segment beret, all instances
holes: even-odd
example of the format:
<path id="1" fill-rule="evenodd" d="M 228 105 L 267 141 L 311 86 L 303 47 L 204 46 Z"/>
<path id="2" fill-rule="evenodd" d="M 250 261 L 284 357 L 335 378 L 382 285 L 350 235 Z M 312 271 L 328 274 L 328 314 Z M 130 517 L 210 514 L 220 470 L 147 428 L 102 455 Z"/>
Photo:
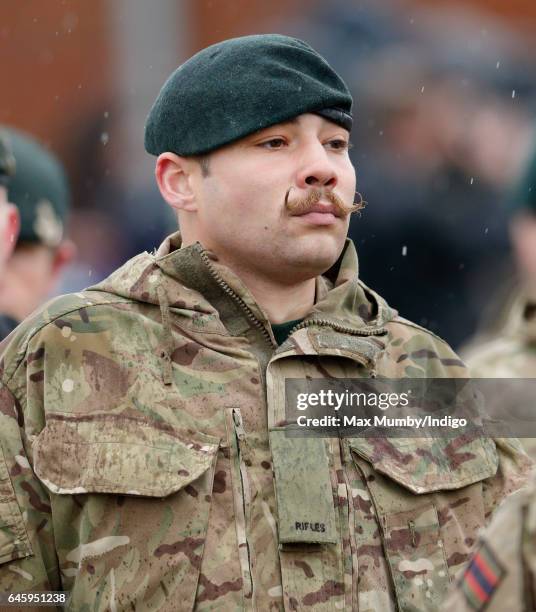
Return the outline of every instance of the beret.
<path id="1" fill-rule="evenodd" d="M 0 185 L 7 186 L 10 177 L 14 176 L 15 168 L 15 161 L 8 144 L 7 138 L 0 133 Z"/>
<path id="2" fill-rule="evenodd" d="M 8 184 L 8 200 L 17 206 L 20 215 L 21 225 L 18 242 L 37 242 L 52 247 L 57 246 L 63 238 L 66 219 L 70 205 L 70 193 L 68 183 L 62 166 L 56 157 L 28 135 L 11 127 L 0 126 L 0 132 L 7 140 L 12 152 L 16 166 L 16 172 Z"/>
<path id="3" fill-rule="evenodd" d="M 229 39 L 203 49 L 177 68 L 164 84 L 148 115 L 145 128 L 145 150 L 155 156 L 167 151 L 184 156 L 204 154 L 265 128 L 305 113 L 319 114 L 350 131 L 352 123 L 352 97 L 345 83 L 321 55 L 301 40 L 277 34 L 265 34 Z"/>

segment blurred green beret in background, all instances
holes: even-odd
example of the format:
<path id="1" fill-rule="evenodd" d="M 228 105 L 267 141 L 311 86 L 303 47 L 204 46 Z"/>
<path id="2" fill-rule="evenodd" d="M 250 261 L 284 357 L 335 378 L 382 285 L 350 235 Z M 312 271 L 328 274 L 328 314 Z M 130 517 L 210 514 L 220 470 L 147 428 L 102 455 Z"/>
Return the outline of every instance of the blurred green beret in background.
<path id="1" fill-rule="evenodd" d="M 157 155 L 167 151 L 186 156 L 204 154 L 265 128 L 305 113 L 319 114 L 350 131 L 352 124 L 352 97 L 344 81 L 318 53 L 303 41 L 278 34 L 265 34 L 229 39 L 201 50 L 173 72 L 162 88 L 148 115 L 145 131 L 145 147 L 147 152 Z"/>
<path id="2" fill-rule="evenodd" d="M 70 192 L 66 176 L 62 166 L 57 158 L 29 135 L 10 127 L 0 125 L 0 132 L 7 140 L 15 161 L 16 171 L 8 186 L 8 200 L 18 207 L 21 219 L 21 227 L 18 242 L 37 242 L 52 247 L 58 246 L 63 238 L 66 218 L 70 207 Z"/>

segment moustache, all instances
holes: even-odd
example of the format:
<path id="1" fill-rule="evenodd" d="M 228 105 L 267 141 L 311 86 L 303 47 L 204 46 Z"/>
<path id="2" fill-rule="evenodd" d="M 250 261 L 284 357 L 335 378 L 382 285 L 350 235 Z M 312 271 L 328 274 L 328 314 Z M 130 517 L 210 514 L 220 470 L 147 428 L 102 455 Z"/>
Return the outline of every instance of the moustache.
<path id="1" fill-rule="evenodd" d="M 356 192 L 360 199 L 351 205 L 346 204 L 337 194 L 332 191 L 315 188 L 311 189 L 304 198 L 288 199 L 293 186 L 287 190 L 285 197 L 285 209 L 292 215 L 299 215 L 306 214 L 322 200 L 330 202 L 335 208 L 335 215 L 343 218 L 353 213 L 361 211 L 365 208 L 366 203 L 358 192 Z"/>

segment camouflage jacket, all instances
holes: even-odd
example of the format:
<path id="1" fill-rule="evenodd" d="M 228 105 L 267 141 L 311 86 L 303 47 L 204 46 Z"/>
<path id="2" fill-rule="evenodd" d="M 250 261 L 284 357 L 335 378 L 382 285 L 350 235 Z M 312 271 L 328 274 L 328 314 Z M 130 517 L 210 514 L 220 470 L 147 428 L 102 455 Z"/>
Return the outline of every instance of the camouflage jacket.
<path id="1" fill-rule="evenodd" d="M 511 305 L 503 327 L 495 336 L 475 340 L 463 350 L 462 354 L 468 365 L 473 376 L 480 378 L 536 378 L 536 304 L 529 301 L 523 296 L 519 296 Z"/>
<path id="2" fill-rule="evenodd" d="M 316 281 L 316 300 L 312 311 L 277 348 L 267 318 L 241 281 L 198 244 L 180 249 L 180 234 L 173 234 L 154 255 L 140 254 L 95 288 L 58 298 L 20 326 L 4 349 L 0 366 L 0 483 L 0 591 L 62 589 L 70 592 L 72 610 L 316 610 L 436 610 L 451 580 L 470 555 L 478 532 L 500 499 L 521 485 L 531 463 L 513 442 L 484 439 L 438 439 L 286 438 L 282 426 L 286 377 L 466 377 L 464 365 L 443 341 L 400 317 L 358 279 L 356 251 L 349 240 L 334 269 Z"/>
<path id="3" fill-rule="evenodd" d="M 442 610 L 446 612 L 470 612 L 484 609 L 488 612 L 522 612 L 536 610 L 536 479 L 530 485 L 510 496 L 499 509 L 478 543 L 476 552 L 460 578 L 456 583 Z"/>

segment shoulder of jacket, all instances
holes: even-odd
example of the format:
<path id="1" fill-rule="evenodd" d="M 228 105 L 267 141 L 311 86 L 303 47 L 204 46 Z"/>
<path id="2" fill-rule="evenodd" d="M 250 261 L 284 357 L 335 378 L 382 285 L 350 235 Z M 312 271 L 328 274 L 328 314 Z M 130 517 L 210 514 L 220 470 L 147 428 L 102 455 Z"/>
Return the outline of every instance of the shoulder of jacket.
<path id="1" fill-rule="evenodd" d="M 417 330 L 423 334 L 439 342 L 443 345 L 453 351 L 448 342 L 430 330 L 415 323 L 398 315 L 394 318 L 388 323 L 395 324 L 397 323 L 405 326 L 413 328 Z"/>
<path id="2" fill-rule="evenodd" d="M 525 485 L 511 493 L 501 502 L 494 516 L 494 523 L 508 523 L 513 520 L 526 522 L 530 516 L 530 525 L 525 525 L 526 530 L 534 533 L 535 529 L 534 520 L 536 509 L 536 480 L 533 472 L 527 483 Z M 522 511 L 530 509 L 530 515 Z"/>
<path id="3" fill-rule="evenodd" d="M 494 338 L 488 338 L 484 340 L 476 340 L 465 347 L 463 347 L 461 352 L 468 361 L 479 363 L 484 362 L 498 358 L 504 359 L 514 353 L 522 352 L 524 347 L 517 338 L 502 336 Z"/>
<path id="4" fill-rule="evenodd" d="M 374 303 L 377 309 L 377 314 L 375 320 L 378 327 L 384 327 L 384 325 L 398 317 L 398 311 L 389 305 L 385 299 L 381 295 L 358 278 L 357 282 L 359 286 L 364 292 L 368 299 Z"/>
<path id="5" fill-rule="evenodd" d="M 85 290 L 80 292 L 62 295 L 52 299 L 22 322 L 5 340 L 0 343 L 0 381 L 7 385 L 25 356 L 32 340 L 49 326 L 55 324 L 65 316 L 92 307 L 104 306 L 119 303 L 129 303 L 133 300 L 102 291 L 90 290 Z"/>

